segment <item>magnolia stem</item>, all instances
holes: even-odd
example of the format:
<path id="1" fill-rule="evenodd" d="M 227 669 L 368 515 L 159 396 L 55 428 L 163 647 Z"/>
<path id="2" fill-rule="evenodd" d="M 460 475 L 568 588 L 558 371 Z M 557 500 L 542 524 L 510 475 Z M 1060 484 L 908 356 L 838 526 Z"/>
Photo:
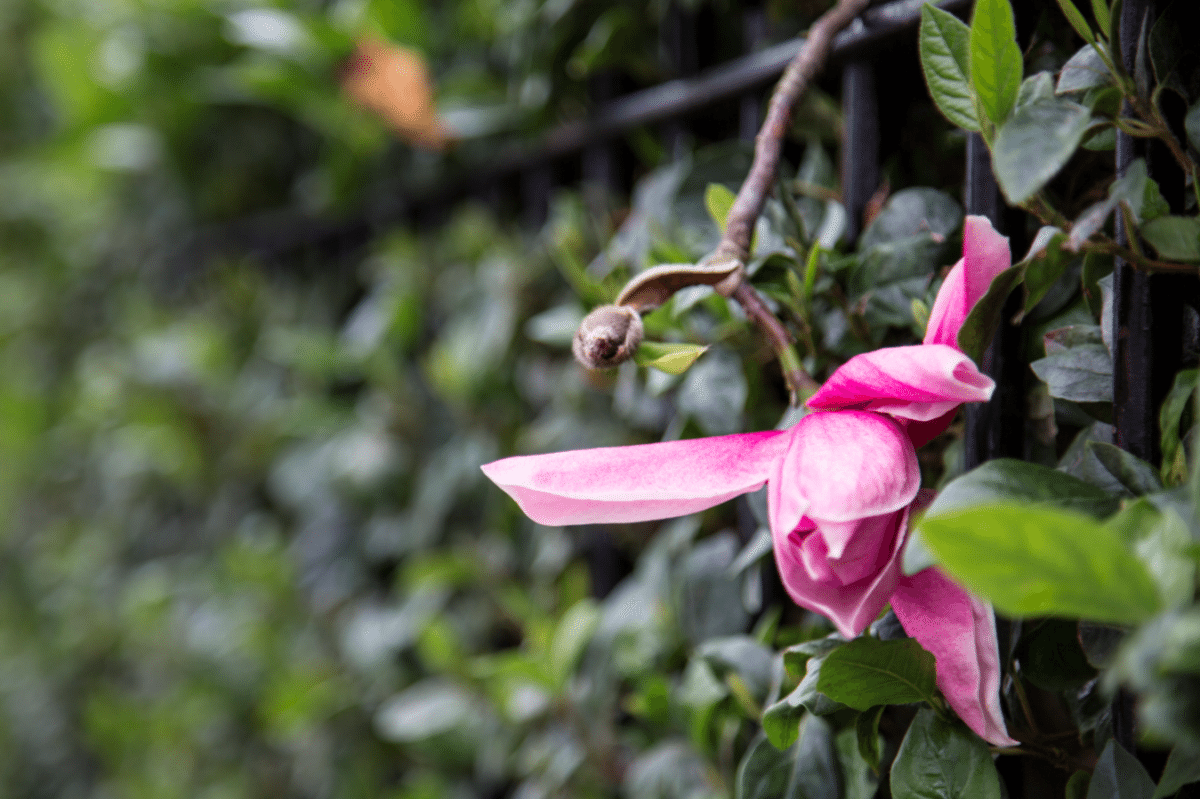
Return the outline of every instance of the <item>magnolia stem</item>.
<path id="1" fill-rule="evenodd" d="M 748 258 L 753 230 L 776 176 L 784 139 L 794 107 L 815 75 L 827 61 L 834 37 L 868 6 L 869 0 L 838 0 L 835 6 L 821 16 L 810 29 L 800 50 L 788 65 L 771 96 L 765 120 L 757 135 L 752 165 L 726 218 L 725 233 L 710 259 L 716 261 L 731 257 L 742 263 Z M 803 368 L 791 343 L 791 337 L 781 323 L 767 307 L 758 293 L 743 277 L 732 295 L 766 335 L 778 357 L 788 386 L 792 405 L 815 392 L 819 386 Z"/>

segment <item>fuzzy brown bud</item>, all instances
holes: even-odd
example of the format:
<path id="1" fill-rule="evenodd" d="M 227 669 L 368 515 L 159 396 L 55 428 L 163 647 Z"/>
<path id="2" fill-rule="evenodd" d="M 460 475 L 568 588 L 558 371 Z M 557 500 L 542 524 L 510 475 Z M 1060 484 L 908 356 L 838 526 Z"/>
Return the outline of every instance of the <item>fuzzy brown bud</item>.
<path id="1" fill-rule="evenodd" d="M 591 369 L 608 368 L 613 367 L 629 359 L 636 351 L 643 337 L 644 329 L 640 314 L 629 306 L 605 305 L 595 308 L 581 323 L 572 342 L 572 350 L 579 363 Z"/>

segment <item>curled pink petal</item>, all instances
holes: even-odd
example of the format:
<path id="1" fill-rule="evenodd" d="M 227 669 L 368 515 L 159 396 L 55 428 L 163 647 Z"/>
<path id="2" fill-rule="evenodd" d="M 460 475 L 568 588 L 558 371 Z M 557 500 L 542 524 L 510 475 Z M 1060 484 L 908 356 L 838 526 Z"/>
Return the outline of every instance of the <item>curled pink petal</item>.
<path id="1" fill-rule="evenodd" d="M 764 431 L 753 433 L 641 445 L 580 450 L 539 455 L 511 457 L 483 465 L 484 474 L 510 495 L 530 518 L 542 524 L 553 525 L 643 521 L 684 515 L 712 507 L 740 494 L 758 489 L 768 480 L 789 441 L 791 431 Z"/>
<path id="2" fill-rule="evenodd" d="M 856 355 L 837 369 L 806 405 L 813 410 L 859 409 L 885 413 L 895 417 L 924 422 L 940 418 L 963 403 L 988 401 L 994 389 L 994 381 L 979 371 L 971 359 L 956 349 L 942 344 L 924 344 L 887 348 Z"/>
<path id="3" fill-rule="evenodd" d="M 783 535 L 790 533 L 806 515 L 819 526 L 826 522 L 849 522 L 893 512 L 907 506 L 919 489 L 920 475 L 914 449 L 908 437 L 895 421 L 879 414 L 859 411 L 843 411 L 835 413 L 814 413 L 804 417 L 793 427 L 789 446 L 768 486 L 768 504 L 772 530 Z M 843 543 L 827 541 L 835 557 L 840 557 Z"/>
<path id="4" fill-rule="evenodd" d="M 781 579 L 789 595 L 798 605 L 822 614 L 832 621 L 842 635 L 851 638 L 856 636 L 877 617 L 888 601 L 900 577 L 900 559 L 908 510 L 903 510 L 886 515 L 883 525 L 873 525 L 886 531 L 878 552 L 880 559 L 876 569 L 856 582 L 842 585 L 826 561 L 822 569 L 819 557 L 823 543 L 816 531 L 809 533 L 802 539 L 802 533 L 782 533 L 773 529 L 774 552 Z M 817 568 L 811 571 L 805 559 L 812 561 Z"/>
<path id="5" fill-rule="evenodd" d="M 993 615 L 990 607 L 960 587 L 934 567 L 908 577 L 900 577 L 891 601 L 892 607 L 906 632 L 936 657 L 937 685 L 950 705 L 964 722 L 983 739 L 997 746 L 1014 746 L 1020 743 L 1009 737 L 999 704 L 1000 673 L 998 649 Z"/>
<path id="6" fill-rule="evenodd" d="M 984 296 L 996 276 L 1011 265 L 1011 252 L 1008 239 L 997 232 L 986 217 L 971 215 L 965 218 L 963 237 L 964 244 L 963 257 L 951 270 L 938 293 L 931 311 L 924 344 L 944 344 L 957 348 L 957 338 L 960 328 L 976 302 Z"/>

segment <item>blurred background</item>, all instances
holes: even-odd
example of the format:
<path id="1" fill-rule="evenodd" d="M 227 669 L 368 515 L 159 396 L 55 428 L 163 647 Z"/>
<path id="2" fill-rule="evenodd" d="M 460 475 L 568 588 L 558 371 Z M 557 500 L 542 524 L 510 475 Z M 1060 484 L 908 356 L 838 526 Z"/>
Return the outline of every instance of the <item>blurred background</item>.
<path id="1" fill-rule="evenodd" d="M 604 147 L 570 151 L 541 171 L 479 181 L 487 167 L 541 147 L 546 133 L 621 94 L 692 73 L 797 34 L 826 3 L 737 4 L 728 0 L 309 0 L 8 0 L 0 9 L 0 794 L 16 797 L 673 797 L 731 796 L 735 770 L 770 682 L 773 648 L 829 629 L 782 600 L 756 498 L 667 524 L 563 530 L 535 526 L 478 472 L 480 463 L 510 454 L 769 428 L 779 423 L 787 398 L 771 355 L 735 311 L 709 293 L 695 291 L 646 321 L 651 336 L 713 345 L 685 375 L 625 366 L 610 375 L 587 375 L 569 359 L 569 337 L 588 306 L 611 297 L 633 269 L 703 256 L 719 234 L 705 207 L 708 185 L 739 186 L 763 95 L 729 102 L 688 122 L 636 126 Z M 885 115 L 884 166 L 894 185 L 960 186 L 963 144 L 927 103 L 909 108 L 921 81 L 913 36 L 886 80 L 910 81 Z M 787 147 L 804 187 L 795 237 L 836 241 L 846 225 L 835 166 L 841 123 L 836 80 L 808 96 Z M 927 295 L 929 263 L 950 264 L 957 242 L 932 236 L 889 317 L 864 333 L 831 305 L 820 348 L 840 359 L 911 327 L 910 299 Z M 756 270 L 787 252 L 776 204 L 758 234 Z M 960 212 L 955 201 L 929 188 L 920 207 L 955 230 Z"/>

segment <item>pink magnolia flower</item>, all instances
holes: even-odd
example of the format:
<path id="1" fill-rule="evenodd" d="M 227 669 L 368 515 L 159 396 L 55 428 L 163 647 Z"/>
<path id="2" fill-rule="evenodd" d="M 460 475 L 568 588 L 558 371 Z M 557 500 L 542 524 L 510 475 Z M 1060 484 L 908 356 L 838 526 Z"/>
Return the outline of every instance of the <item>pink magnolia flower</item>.
<path id="1" fill-rule="evenodd" d="M 885 349 L 855 357 L 842 366 L 807 404 L 814 411 L 789 429 L 699 439 L 508 458 L 482 466 L 484 473 L 514 498 L 530 519 L 549 525 L 644 521 L 694 513 L 766 485 L 775 556 L 784 586 L 797 604 L 826 615 L 844 636 L 855 637 L 890 603 L 905 630 L 935 656 L 939 688 L 960 717 L 984 739 L 998 745 L 1013 745 L 1000 711 L 998 651 L 992 610 L 934 568 L 906 577 L 899 568 L 910 513 L 930 502 L 932 492 L 922 492 L 915 448 L 946 428 L 959 404 L 989 399 L 994 384 L 955 346 L 955 335 L 973 304 L 987 289 L 993 276 L 1009 265 L 1008 244 L 983 217 L 968 217 L 964 233 L 964 258 L 951 270 L 934 304 L 925 344 Z"/>

